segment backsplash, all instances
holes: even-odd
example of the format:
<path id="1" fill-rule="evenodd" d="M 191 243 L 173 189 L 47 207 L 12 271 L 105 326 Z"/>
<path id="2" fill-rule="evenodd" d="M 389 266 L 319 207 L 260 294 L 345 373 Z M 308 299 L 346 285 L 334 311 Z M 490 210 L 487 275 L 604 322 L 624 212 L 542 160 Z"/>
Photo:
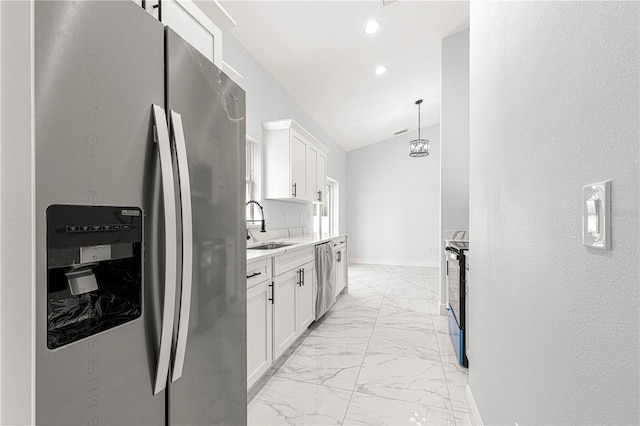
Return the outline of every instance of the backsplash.
<path id="1" fill-rule="evenodd" d="M 249 235 L 252 237 L 246 243 L 251 244 L 265 241 L 269 241 L 288 238 L 299 236 L 305 234 L 305 228 L 301 227 L 297 227 L 295 228 L 288 228 L 284 229 L 268 230 L 265 232 L 260 232 L 259 228 L 253 228 L 249 229 Z"/>
<path id="2" fill-rule="evenodd" d="M 296 203 L 273 200 L 265 199 L 263 203 L 266 219 L 266 230 L 274 230 L 294 228 L 305 228 L 312 229 L 313 225 L 312 209 L 312 205 L 307 203 Z"/>

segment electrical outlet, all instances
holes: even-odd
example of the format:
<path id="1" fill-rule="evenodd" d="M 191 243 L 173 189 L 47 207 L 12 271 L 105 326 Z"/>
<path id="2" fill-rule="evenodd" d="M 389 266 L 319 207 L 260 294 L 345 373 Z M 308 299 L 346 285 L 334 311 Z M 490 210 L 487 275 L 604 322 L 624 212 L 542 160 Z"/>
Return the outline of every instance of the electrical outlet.
<path id="1" fill-rule="evenodd" d="M 432 253 L 432 248 L 431 247 L 427 247 L 427 251 L 428 253 Z"/>
<path id="2" fill-rule="evenodd" d="M 289 215 L 288 212 L 285 211 L 284 214 L 284 219 L 283 217 L 284 223 L 288 223 L 289 219 Z"/>
<path id="3" fill-rule="evenodd" d="M 300 212 L 299 215 L 299 220 L 300 224 L 304 223 L 304 213 Z"/>

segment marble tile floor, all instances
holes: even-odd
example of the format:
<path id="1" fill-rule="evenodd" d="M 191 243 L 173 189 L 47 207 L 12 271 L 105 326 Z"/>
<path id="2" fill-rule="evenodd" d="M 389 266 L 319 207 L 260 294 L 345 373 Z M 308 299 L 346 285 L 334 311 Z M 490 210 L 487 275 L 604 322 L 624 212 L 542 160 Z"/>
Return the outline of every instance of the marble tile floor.
<path id="1" fill-rule="evenodd" d="M 468 370 L 458 365 L 447 331 L 447 317 L 440 314 L 438 302 L 438 269 L 400 266 L 350 265 L 349 270 L 349 294 L 343 294 L 332 308 L 321 320 L 314 323 L 250 392 L 248 407 L 248 424 L 253 425 L 277 425 L 284 424 L 307 425 L 455 425 L 472 424 L 466 401 L 465 390 L 468 380 Z"/>

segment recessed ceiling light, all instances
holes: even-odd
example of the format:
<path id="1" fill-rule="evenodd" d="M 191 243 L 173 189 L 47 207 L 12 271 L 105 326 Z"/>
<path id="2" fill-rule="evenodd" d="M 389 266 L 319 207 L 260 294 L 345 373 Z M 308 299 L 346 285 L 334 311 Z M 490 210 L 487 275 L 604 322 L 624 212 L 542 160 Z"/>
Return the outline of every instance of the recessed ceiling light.
<path id="1" fill-rule="evenodd" d="M 371 20 L 366 24 L 364 28 L 364 32 L 367 34 L 372 34 L 378 31 L 381 26 L 381 22 L 376 20 Z"/>
<path id="2" fill-rule="evenodd" d="M 376 67 L 375 71 L 374 71 L 376 75 L 380 75 L 384 74 L 387 70 L 387 67 L 383 65 L 380 65 Z"/>

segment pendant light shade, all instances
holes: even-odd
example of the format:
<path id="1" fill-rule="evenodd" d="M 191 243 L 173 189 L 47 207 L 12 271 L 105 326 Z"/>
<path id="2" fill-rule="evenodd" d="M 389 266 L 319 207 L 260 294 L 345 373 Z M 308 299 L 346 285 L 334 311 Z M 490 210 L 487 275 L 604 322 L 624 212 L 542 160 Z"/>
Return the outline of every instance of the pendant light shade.
<path id="1" fill-rule="evenodd" d="M 409 155 L 412 157 L 421 157 L 429 155 L 429 146 L 430 142 L 426 139 L 421 139 L 420 134 L 420 105 L 422 102 L 421 98 L 414 103 L 418 106 L 418 139 L 412 140 L 409 143 Z"/>

